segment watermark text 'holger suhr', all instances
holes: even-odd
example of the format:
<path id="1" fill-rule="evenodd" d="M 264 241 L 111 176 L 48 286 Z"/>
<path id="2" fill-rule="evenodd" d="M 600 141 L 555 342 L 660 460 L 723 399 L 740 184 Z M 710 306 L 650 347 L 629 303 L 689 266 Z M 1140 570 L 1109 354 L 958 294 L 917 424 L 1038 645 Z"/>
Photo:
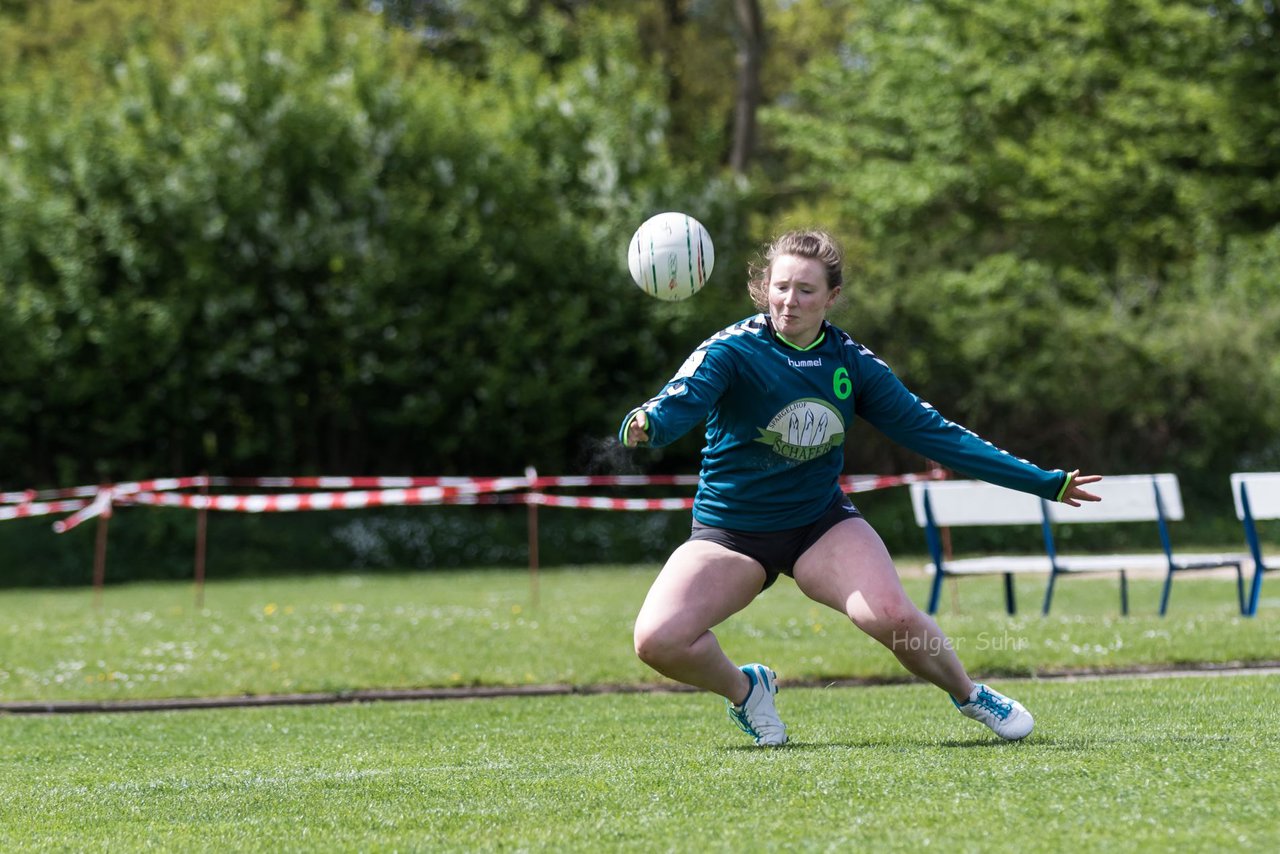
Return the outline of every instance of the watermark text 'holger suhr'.
<path id="1" fill-rule="evenodd" d="M 971 638 L 963 636 L 930 636 L 895 632 L 891 639 L 890 647 L 894 652 L 903 651 L 908 652 L 925 651 L 935 654 L 946 647 L 958 652 L 962 648 L 984 651 L 1024 651 L 1030 648 L 1030 642 L 1028 638 L 1007 633 L 996 633 L 982 632 Z"/>

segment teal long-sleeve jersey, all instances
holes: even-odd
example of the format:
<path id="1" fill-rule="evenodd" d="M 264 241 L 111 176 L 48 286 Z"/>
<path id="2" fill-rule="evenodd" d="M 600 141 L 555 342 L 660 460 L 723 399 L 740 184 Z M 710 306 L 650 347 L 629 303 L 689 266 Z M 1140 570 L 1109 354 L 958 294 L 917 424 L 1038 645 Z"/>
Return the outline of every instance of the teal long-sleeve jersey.
<path id="1" fill-rule="evenodd" d="M 702 343 L 656 396 L 627 414 L 618 436 L 625 444 L 628 425 L 640 409 L 646 413 L 649 444 L 655 448 L 672 443 L 705 419 L 706 441 L 692 515 L 700 524 L 753 532 L 783 530 L 809 524 L 843 496 L 839 487 L 845 436 L 858 416 L 898 443 L 967 476 L 1053 500 L 1066 488 L 1068 476 L 1063 470 L 1046 471 L 999 448 L 944 417 L 904 386 L 887 364 L 840 329 L 825 321 L 815 344 L 801 351 L 777 337 L 766 314 L 757 315 L 725 328 Z"/>

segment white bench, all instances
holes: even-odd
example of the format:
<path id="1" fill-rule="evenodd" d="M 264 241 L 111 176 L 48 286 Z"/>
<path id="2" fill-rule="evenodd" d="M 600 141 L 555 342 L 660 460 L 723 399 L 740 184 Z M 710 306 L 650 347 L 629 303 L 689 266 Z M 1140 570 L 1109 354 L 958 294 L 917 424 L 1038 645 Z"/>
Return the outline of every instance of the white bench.
<path id="1" fill-rule="evenodd" d="M 1074 556 L 1055 555 L 1053 540 L 1047 540 L 1046 547 L 1055 561 L 1055 571 L 1051 576 L 1046 594 L 1044 613 L 1048 612 L 1054 582 L 1058 575 L 1099 571 L 1158 570 L 1165 573 L 1159 609 L 1160 616 L 1166 615 L 1174 576 L 1178 572 L 1228 568 L 1236 570 L 1237 607 L 1244 613 L 1245 607 L 1242 567 L 1248 556 L 1240 553 L 1191 553 L 1174 551 L 1167 523 L 1185 519 L 1178 478 L 1175 474 L 1109 476 L 1088 488 L 1103 499 L 1099 502 L 1084 502 L 1078 507 L 1057 503 L 1045 503 L 1052 524 L 1138 522 L 1156 522 L 1162 551 L 1153 553 Z"/>
<path id="2" fill-rule="evenodd" d="M 1280 569 L 1280 562 L 1269 561 L 1263 556 L 1255 521 L 1280 519 L 1280 472 L 1247 473 L 1239 472 L 1231 475 L 1231 484 L 1237 518 L 1242 522 L 1246 539 L 1254 565 L 1254 574 L 1245 611 L 1247 616 L 1256 616 L 1259 600 L 1262 577 L 1265 572 Z"/>
<path id="3" fill-rule="evenodd" d="M 933 564 L 934 579 L 928 611 L 935 614 L 943 576 L 1004 574 L 1006 609 L 1014 614 L 1013 573 L 1040 573 L 1048 576 L 1042 614 L 1049 613 L 1056 581 L 1060 575 L 1115 571 L 1120 577 L 1121 613 L 1128 613 L 1127 571 L 1156 569 L 1165 573 L 1159 613 L 1165 615 L 1175 572 L 1234 567 L 1237 577 L 1237 598 L 1242 614 L 1245 610 L 1242 567 L 1247 555 L 1235 554 L 1178 553 L 1173 550 L 1167 523 L 1185 518 L 1176 474 L 1148 475 L 1109 476 L 1088 488 L 1103 499 L 1073 507 L 976 481 L 956 481 L 913 484 L 911 491 L 917 524 L 925 528 Z M 1137 522 L 1156 522 L 1162 551 L 1140 554 L 1063 555 L 1058 551 L 1053 534 L 1054 525 L 1063 524 Z M 1040 524 L 1045 554 L 1014 556 L 992 555 L 949 560 L 942 555 L 940 528 L 959 526 L 1029 524 Z"/>
<path id="4" fill-rule="evenodd" d="M 1016 613 L 1013 574 L 1049 574 L 1052 570 L 1052 561 L 1047 553 L 1018 555 L 988 555 L 955 559 L 945 554 L 942 541 L 944 528 L 1022 525 L 1047 525 L 1044 502 L 1036 496 L 976 480 L 914 483 L 909 486 L 916 523 L 924 528 L 932 562 L 926 569 L 934 574 L 927 611 L 936 614 L 944 576 L 1003 574 L 1006 609 L 1011 614 Z"/>

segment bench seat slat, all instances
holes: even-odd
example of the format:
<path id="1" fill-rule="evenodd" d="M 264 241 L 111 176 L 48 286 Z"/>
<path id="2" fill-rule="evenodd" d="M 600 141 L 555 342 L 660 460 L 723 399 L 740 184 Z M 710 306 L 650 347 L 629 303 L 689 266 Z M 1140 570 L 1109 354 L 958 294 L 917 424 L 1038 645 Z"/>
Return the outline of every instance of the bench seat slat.
<path id="1" fill-rule="evenodd" d="M 1163 553 L 1146 553 L 1144 554 L 1076 555 L 1058 557 L 1058 566 L 1060 571 L 1076 573 L 1150 569 L 1163 570 L 1168 568 L 1168 560 Z M 1184 569 L 1203 569 L 1234 566 L 1242 564 L 1247 560 L 1247 556 L 1239 554 L 1174 553 L 1174 567 Z"/>
<path id="2" fill-rule="evenodd" d="M 1008 555 L 967 558 L 945 562 L 945 574 L 973 574 L 1033 573 L 1048 574 L 1051 570 L 1051 564 L 1047 555 Z M 931 561 L 925 568 L 926 573 L 933 574 L 937 569 Z"/>
<path id="3" fill-rule="evenodd" d="M 1168 562 L 1163 554 L 1143 554 L 1077 555 L 1058 558 L 1058 571 L 1074 573 L 1156 570 L 1167 570 Z M 966 558 L 945 562 L 947 574 L 1049 573 L 1052 567 L 1049 557 L 1042 555 L 1009 555 Z M 1243 554 L 1197 554 L 1174 554 L 1175 568 L 1187 570 L 1232 567 L 1244 564 L 1252 559 Z M 935 565 L 931 562 L 924 567 L 927 574 L 935 573 Z"/>

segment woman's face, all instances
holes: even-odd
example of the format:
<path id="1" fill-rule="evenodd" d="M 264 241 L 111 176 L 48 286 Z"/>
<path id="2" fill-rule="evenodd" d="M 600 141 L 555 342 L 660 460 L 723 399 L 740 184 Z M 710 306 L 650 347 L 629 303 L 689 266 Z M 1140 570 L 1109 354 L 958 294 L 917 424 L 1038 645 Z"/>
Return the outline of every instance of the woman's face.
<path id="1" fill-rule="evenodd" d="M 768 309 L 775 329 L 789 342 L 797 346 L 805 347 L 812 343 L 821 328 L 826 312 L 839 294 L 840 288 L 829 288 L 825 266 L 816 259 L 781 254 L 771 265 L 768 292 Z"/>

